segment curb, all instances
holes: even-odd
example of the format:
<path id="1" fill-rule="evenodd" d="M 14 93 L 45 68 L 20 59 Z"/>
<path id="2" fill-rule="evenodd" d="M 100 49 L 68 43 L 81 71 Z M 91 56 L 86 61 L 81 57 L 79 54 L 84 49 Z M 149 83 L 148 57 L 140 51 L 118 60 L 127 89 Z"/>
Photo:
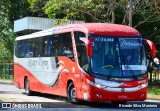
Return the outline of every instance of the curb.
<path id="1" fill-rule="evenodd" d="M 0 80 L 0 84 L 4 84 L 13 85 L 14 84 L 13 81 L 10 81 Z"/>

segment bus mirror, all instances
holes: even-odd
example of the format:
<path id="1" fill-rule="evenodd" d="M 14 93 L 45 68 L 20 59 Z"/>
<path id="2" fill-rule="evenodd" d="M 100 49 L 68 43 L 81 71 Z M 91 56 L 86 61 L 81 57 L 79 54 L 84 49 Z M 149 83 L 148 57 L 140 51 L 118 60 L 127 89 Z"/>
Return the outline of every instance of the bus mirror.
<path id="1" fill-rule="evenodd" d="M 90 42 L 87 38 L 83 37 L 80 37 L 80 40 L 84 42 L 86 47 L 87 54 L 88 56 L 92 56 L 92 47 Z"/>
<path id="2" fill-rule="evenodd" d="M 152 41 L 145 39 L 143 41 L 144 44 L 148 44 L 150 48 L 150 52 L 151 50 L 150 55 L 152 58 L 156 56 L 156 46 L 155 45 Z"/>

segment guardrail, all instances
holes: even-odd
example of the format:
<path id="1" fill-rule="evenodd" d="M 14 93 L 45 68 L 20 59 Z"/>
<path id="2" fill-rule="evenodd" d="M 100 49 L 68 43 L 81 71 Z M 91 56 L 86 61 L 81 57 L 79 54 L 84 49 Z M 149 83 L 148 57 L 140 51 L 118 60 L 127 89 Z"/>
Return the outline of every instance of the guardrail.
<path id="1" fill-rule="evenodd" d="M 0 79 L 13 79 L 13 72 L 14 74 L 13 67 L 13 63 L 0 63 Z"/>

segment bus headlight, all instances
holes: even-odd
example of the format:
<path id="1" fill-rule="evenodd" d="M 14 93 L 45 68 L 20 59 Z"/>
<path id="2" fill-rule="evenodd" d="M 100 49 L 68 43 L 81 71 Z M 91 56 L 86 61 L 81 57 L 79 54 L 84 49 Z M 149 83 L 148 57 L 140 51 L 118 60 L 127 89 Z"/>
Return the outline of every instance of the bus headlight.
<path id="1" fill-rule="evenodd" d="M 87 81 L 90 85 L 95 86 L 95 83 L 87 79 Z"/>
<path id="2" fill-rule="evenodd" d="M 148 82 L 147 82 L 145 83 L 144 83 L 139 86 L 140 88 L 144 88 L 148 86 Z"/>
<path id="3" fill-rule="evenodd" d="M 101 88 L 101 85 L 99 84 L 95 84 L 96 87 Z"/>
<path id="4" fill-rule="evenodd" d="M 96 84 L 94 85 L 98 88 L 102 88 L 102 89 L 106 87 L 106 86 L 100 84 Z"/>
<path id="5" fill-rule="evenodd" d="M 89 84 L 98 88 L 104 88 L 106 86 L 96 83 L 95 83 L 87 79 L 87 81 Z"/>

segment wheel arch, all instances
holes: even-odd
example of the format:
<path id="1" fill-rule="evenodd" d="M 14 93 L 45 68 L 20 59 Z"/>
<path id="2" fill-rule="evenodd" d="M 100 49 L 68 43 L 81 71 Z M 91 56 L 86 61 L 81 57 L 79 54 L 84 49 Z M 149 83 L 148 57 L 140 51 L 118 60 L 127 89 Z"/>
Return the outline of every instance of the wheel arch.
<path id="1" fill-rule="evenodd" d="M 28 77 L 26 76 L 24 76 L 23 86 L 25 89 L 25 82 Z"/>
<path id="2" fill-rule="evenodd" d="M 75 84 L 74 83 L 73 80 L 69 79 L 67 82 L 67 90 L 69 85 L 71 83 Z"/>
<path id="3" fill-rule="evenodd" d="M 70 78 L 71 79 L 68 79 L 66 87 L 66 97 L 68 94 L 68 87 L 70 83 L 73 83 L 74 85 L 74 81 Z"/>

